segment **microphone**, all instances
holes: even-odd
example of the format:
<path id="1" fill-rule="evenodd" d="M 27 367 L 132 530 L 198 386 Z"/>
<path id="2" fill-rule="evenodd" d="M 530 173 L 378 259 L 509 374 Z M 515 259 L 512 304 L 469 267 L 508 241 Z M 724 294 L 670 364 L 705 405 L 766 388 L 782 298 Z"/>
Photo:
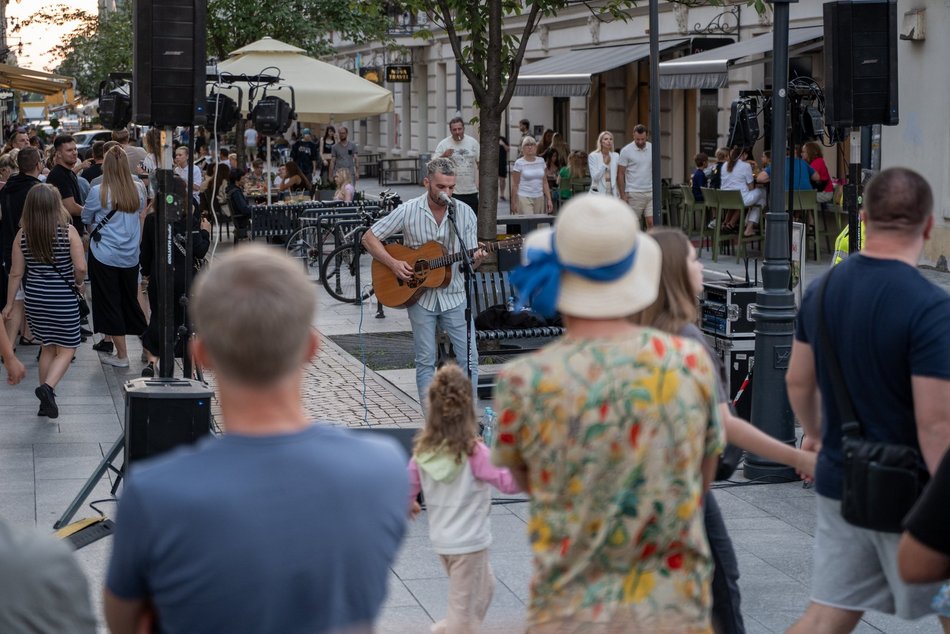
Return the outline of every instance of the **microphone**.
<path id="1" fill-rule="evenodd" d="M 439 201 L 448 207 L 453 208 L 456 202 L 444 192 L 440 192 L 438 198 Z"/>

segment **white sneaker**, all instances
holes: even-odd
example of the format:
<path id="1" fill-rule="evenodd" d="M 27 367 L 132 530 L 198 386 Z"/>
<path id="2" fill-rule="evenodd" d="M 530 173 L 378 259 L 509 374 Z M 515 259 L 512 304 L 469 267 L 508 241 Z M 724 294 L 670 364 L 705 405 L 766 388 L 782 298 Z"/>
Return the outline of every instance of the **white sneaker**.
<path id="1" fill-rule="evenodd" d="M 128 358 L 119 358 L 115 356 L 106 356 L 101 358 L 102 363 L 108 365 L 118 368 L 128 368 L 130 365 Z"/>

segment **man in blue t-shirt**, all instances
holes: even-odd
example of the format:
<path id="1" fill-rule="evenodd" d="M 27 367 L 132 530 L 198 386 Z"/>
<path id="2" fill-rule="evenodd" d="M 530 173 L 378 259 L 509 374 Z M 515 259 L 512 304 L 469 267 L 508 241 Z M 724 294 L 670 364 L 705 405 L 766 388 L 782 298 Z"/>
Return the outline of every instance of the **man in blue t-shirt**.
<path id="1" fill-rule="evenodd" d="M 295 262 L 273 250 L 251 246 L 229 253 L 196 279 L 191 309 L 198 337 L 192 347 L 197 360 L 215 373 L 225 435 L 133 467 L 120 500 L 113 551 L 106 582 L 105 614 L 112 633 L 150 631 L 200 633 L 239 632 L 309 633 L 371 631 L 386 594 L 388 575 L 405 531 L 408 484 L 406 457 L 396 444 L 310 421 L 301 400 L 301 381 L 318 348 L 318 336 L 312 327 L 317 299 L 310 283 Z"/>
<path id="2" fill-rule="evenodd" d="M 866 610 L 893 613 L 905 619 L 916 619 L 933 612 L 930 603 L 939 585 L 907 585 L 898 578 L 897 547 L 900 535 L 861 529 L 845 522 L 840 513 L 843 471 L 841 415 L 836 407 L 827 358 L 821 345 L 818 326 L 820 318 L 840 364 L 847 390 L 866 439 L 920 448 L 930 471 L 935 470 L 950 440 L 950 296 L 920 275 L 916 266 L 933 226 L 933 197 L 929 185 L 918 173 L 902 168 L 892 168 L 879 173 L 866 188 L 861 218 L 867 227 L 864 249 L 831 270 L 823 302 L 823 316 L 816 315 L 816 294 L 823 280 L 815 281 L 806 292 L 799 315 L 787 378 L 789 400 L 806 436 L 803 448 L 820 449 L 816 470 L 817 526 L 815 538 L 812 601 L 805 614 L 788 632 L 799 633 L 852 631 Z"/>
<path id="3" fill-rule="evenodd" d="M 794 191 L 806 191 L 813 190 L 812 181 L 817 183 L 820 179 L 816 171 L 804 160 L 800 158 L 794 158 Z M 770 184 L 772 167 L 770 164 L 756 177 L 756 181 L 760 184 Z M 790 189 L 789 184 L 792 176 L 791 172 L 793 163 L 789 158 L 786 158 L 785 165 L 785 192 Z"/>

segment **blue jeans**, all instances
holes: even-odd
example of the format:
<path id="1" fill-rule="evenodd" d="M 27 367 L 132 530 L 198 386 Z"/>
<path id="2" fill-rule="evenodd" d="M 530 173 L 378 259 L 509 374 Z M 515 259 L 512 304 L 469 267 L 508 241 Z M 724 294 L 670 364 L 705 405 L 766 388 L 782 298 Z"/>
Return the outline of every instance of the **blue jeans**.
<path id="1" fill-rule="evenodd" d="M 459 367 L 464 369 L 467 359 L 466 351 L 465 303 L 456 307 L 440 312 L 429 311 L 418 304 L 408 307 L 408 314 L 412 328 L 414 345 L 417 387 L 421 403 L 425 409 L 427 392 L 435 371 L 438 355 L 436 335 L 438 326 L 446 332 L 452 344 Z M 470 324 L 473 331 L 472 341 L 471 372 L 473 388 L 477 390 L 478 355 L 475 345 L 474 324 Z"/>

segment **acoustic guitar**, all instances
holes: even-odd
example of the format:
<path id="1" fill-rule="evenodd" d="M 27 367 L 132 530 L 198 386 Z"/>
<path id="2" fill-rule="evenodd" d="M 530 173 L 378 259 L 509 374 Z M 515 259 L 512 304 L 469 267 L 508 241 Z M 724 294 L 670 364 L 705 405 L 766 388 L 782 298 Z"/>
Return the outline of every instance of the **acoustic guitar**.
<path id="1" fill-rule="evenodd" d="M 379 302 L 388 307 L 395 308 L 406 308 L 414 304 L 426 289 L 446 287 L 450 283 L 452 273 L 451 264 L 463 260 L 462 252 L 449 254 L 440 242 L 430 241 L 415 249 L 399 244 L 385 244 L 386 251 L 398 260 L 406 261 L 413 269 L 414 273 L 411 279 L 407 281 L 400 280 L 389 267 L 374 259 L 372 263 L 372 275 L 373 289 Z M 518 236 L 504 240 L 485 243 L 481 247 L 488 253 L 502 250 L 515 250 L 521 247 L 522 237 Z M 479 249 L 475 248 L 468 251 L 469 258 Z"/>

